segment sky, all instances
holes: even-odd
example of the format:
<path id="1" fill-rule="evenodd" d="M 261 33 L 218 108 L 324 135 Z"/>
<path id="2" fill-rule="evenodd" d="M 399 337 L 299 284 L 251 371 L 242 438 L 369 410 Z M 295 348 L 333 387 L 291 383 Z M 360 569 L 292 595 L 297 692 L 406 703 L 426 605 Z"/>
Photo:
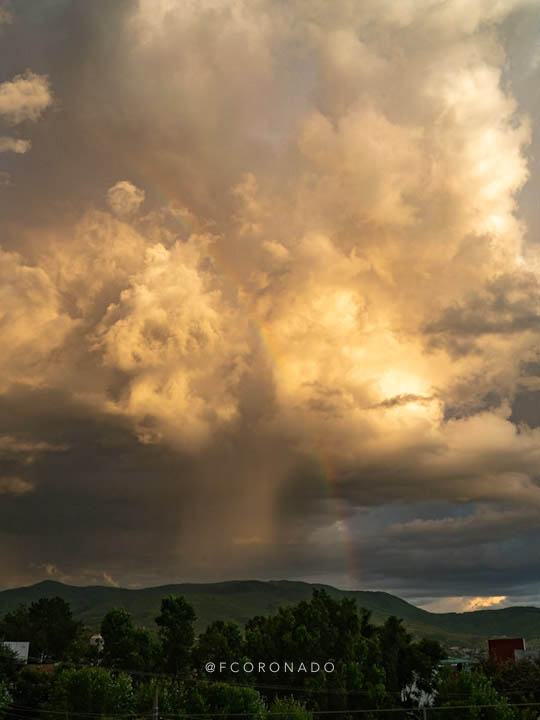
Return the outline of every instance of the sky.
<path id="1" fill-rule="evenodd" d="M 140 587 L 174 582 L 296 578 L 349 588 L 386 590 L 435 611 L 540 603 L 540 0 L 92 0 L 12 0 L 0 4 L 0 588 L 15 587 L 50 578 L 70 583 Z"/>

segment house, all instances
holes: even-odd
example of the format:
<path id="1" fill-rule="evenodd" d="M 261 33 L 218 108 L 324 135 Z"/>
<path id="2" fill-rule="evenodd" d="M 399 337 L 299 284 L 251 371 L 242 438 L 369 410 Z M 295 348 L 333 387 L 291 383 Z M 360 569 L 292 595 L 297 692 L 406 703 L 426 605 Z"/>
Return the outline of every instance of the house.
<path id="1" fill-rule="evenodd" d="M 499 664 L 511 661 L 515 661 L 517 651 L 525 651 L 525 642 L 523 638 L 497 638 L 488 640 L 489 658 L 493 661 Z"/>
<path id="2" fill-rule="evenodd" d="M 13 651 L 18 659 L 26 663 L 28 662 L 29 650 L 29 642 L 3 641 L 3 646 L 7 647 Z"/>

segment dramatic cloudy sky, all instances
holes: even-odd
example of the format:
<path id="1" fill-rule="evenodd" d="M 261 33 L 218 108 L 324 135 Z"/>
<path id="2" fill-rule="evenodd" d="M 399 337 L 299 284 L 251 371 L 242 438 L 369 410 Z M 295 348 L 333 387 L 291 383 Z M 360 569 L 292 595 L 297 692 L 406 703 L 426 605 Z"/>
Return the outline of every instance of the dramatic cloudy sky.
<path id="1" fill-rule="evenodd" d="M 77 584 L 153 585 L 171 581 L 299 577 L 354 588 L 386 589 L 434 609 L 540 602 L 540 0 L 13 0 L 0 6 L 0 587 L 26 584 L 50 577 Z"/>

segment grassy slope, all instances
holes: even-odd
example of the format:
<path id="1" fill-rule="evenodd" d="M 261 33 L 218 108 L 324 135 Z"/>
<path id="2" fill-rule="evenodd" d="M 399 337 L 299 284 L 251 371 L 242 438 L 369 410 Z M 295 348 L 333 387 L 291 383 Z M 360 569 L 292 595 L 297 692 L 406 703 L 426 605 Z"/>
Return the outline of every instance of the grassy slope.
<path id="1" fill-rule="evenodd" d="M 161 598 L 168 594 L 182 594 L 194 605 L 198 618 L 197 626 L 200 631 L 213 619 L 231 619 L 243 624 L 251 616 L 272 613 L 280 606 L 311 598 L 313 585 L 294 581 L 238 581 L 208 584 L 182 584 L 132 590 L 102 586 L 74 587 L 51 581 L 46 581 L 36 585 L 0 592 L 0 616 L 22 604 L 44 597 L 59 596 L 69 602 L 76 617 L 97 630 L 104 614 L 112 607 L 124 607 L 132 614 L 136 622 L 153 630 L 155 626 L 153 621 L 158 612 Z M 484 645 L 487 637 L 500 635 L 525 637 L 529 641 L 540 637 L 540 607 L 518 607 L 462 613 L 435 614 L 420 609 L 395 596 L 382 592 L 360 591 L 344 591 L 328 586 L 319 585 L 336 597 L 354 597 L 359 606 L 371 610 L 373 620 L 378 623 L 390 615 L 401 617 L 410 631 L 420 636 L 437 638 L 450 644 L 467 646 Z"/>

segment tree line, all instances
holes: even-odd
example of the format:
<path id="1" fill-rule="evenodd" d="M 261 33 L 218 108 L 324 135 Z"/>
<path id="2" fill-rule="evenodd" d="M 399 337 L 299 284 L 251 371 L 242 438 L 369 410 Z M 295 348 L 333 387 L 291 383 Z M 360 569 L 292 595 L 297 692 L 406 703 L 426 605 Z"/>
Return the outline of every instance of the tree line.
<path id="1" fill-rule="evenodd" d="M 487 665 L 474 672 L 441 671 L 440 662 L 446 656 L 438 641 L 413 639 L 398 618 L 390 617 L 380 626 L 372 624 L 369 612 L 359 609 L 352 598 L 334 599 L 324 590 L 314 589 L 311 600 L 278 609 L 274 615 L 252 617 L 243 628 L 230 621 L 215 621 L 196 637 L 194 608 L 181 596 L 164 597 L 155 622 L 155 631 L 136 625 L 127 610 L 115 607 L 102 618 L 100 630 L 104 647 L 92 641 L 92 631 L 74 619 L 69 605 L 60 598 L 42 599 L 8 613 L 0 621 L 0 640 L 30 641 L 30 659 L 43 665 L 22 667 L 10 651 L 0 644 L 0 711 L 7 720 L 27 718 L 76 717 L 148 716 L 152 709 L 157 685 L 160 717 L 234 715 L 245 718 L 307 720 L 319 713 L 335 713 L 336 718 L 373 718 L 382 716 L 369 710 L 392 711 L 391 717 L 412 718 L 421 698 L 434 697 L 436 707 L 447 707 L 445 718 L 485 718 L 489 720 L 529 720 L 537 717 L 540 707 L 511 707 L 517 702 L 540 702 L 540 669 L 535 662 L 516 663 L 507 668 Z M 330 662 L 333 671 L 310 672 L 312 662 L 321 668 Z M 215 673 L 209 674 L 205 666 L 215 662 Z M 44 665 L 55 663 L 51 672 L 43 672 Z M 297 672 L 303 662 L 307 671 Z"/>

